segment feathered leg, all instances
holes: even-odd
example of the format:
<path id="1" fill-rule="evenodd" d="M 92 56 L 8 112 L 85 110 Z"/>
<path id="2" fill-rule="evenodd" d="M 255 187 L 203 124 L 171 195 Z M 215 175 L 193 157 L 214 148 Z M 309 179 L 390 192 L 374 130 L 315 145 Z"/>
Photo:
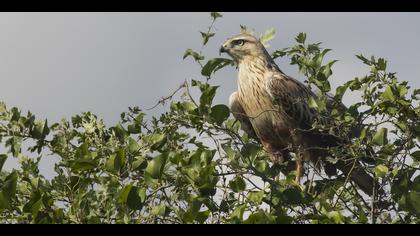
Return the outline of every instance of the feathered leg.
<path id="1" fill-rule="evenodd" d="M 300 181 L 304 173 L 304 162 L 307 158 L 308 154 L 306 150 L 306 145 L 303 144 L 305 143 L 300 142 L 303 140 L 302 135 L 302 133 L 296 130 L 291 130 L 290 135 L 291 133 L 292 144 L 294 151 L 296 155 L 296 173 L 295 182 L 299 185 L 300 185 Z"/>
<path id="2" fill-rule="evenodd" d="M 300 181 L 304 173 L 304 163 L 301 154 L 298 154 L 296 160 L 296 173 L 295 182 L 299 185 L 300 185 Z"/>
<path id="3" fill-rule="evenodd" d="M 280 146 L 271 144 L 262 140 L 261 141 L 261 142 L 269 155 L 269 157 L 272 162 L 274 166 L 278 166 L 281 173 L 287 176 L 292 170 L 296 170 L 296 162 L 291 160 L 293 159 L 292 158 L 288 149 Z"/>

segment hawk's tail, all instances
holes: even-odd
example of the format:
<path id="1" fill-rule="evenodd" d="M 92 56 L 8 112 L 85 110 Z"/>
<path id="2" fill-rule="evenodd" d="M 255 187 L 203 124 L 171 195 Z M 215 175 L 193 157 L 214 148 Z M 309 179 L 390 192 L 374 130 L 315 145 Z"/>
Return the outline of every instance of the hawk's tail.
<path id="1" fill-rule="evenodd" d="M 337 175 L 337 169 L 343 172 L 344 176 L 349 176 L 365 193 L 371 196 L 375 187 L 376 190 L 379 190 L 379 184 L 375 181 L 373 177 L 366 172 L 363 166 L 358 159 L 354 159 L 350 160 L 345 158 L 337 161 L 337 163 L 330 163 L 324 159 L 329 155 L 327 150 L 323 149 L 318 149 L 314 148 L 314 150 L 310 151 L 311 161 L 320 159 L 322 161 L 326 174 L 330 176 L 333 175 Z M 327 148 L 344 144 L 334 136 L 326 134 L 314 133 L 309 133 L 309 139 L 305 139 L 310 141 L 309 146 Z"/>
<path id="2" fill-rule="evenodd" d="M 350 161 L 345 161 L 339 160 L 335 165 L 338 169 L 342 171 L 345 175 L 350 177 L 364 192 L 370 196 L 374 195 L 373 194 L 374 187 L 375 187 L 377 191 L 379 186 L 376 182 L 373 177 L 368 174 L 364 169 L 360 162 L 356 160 Z"/>

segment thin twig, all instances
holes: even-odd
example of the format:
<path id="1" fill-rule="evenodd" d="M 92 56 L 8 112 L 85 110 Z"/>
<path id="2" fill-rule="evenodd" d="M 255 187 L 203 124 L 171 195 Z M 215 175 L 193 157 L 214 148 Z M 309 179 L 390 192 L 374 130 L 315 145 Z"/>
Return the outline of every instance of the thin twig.
<path id="1" fill-rule="evenodd" d="M 333 208 L 335 208 L 337 203 L 338 203 L 338 201 L 341 197 L 341 196 L 345 189 L 345 186 L 348 182 L 350 178 L 350 176 L 352 172 L 355 167 L 356 163 L 356 160 L 355 162 L 354 160 L 353 165 L 346 177 L 345 182 L 344 182 L 342 191 L 337 195 L 338 198 L 336 202 L 334 203 Z"/>
<path id="2" fill-rule="evenodd" d="M 178 92 L 183 88 L 184 88 L 186 83 L 184 81 L 173 93 L 168 96 L 164 97 L 161 98 L 155 105 L 150 108 L 146 109 L 147 110 L 151 110 L 157 107 L 158 105 L 163 104 L 168 100 L 172 99 L 174 95 Z"/>
<path id="3" fill-rule="evenodd" d="M 371 208 L 371 224 L 375 224 L 376 220 L 375 208 L 376 194 L 376 187 L 375 185 L 376 181 L 373 181 L 373 189 L 372 193 Z"/>

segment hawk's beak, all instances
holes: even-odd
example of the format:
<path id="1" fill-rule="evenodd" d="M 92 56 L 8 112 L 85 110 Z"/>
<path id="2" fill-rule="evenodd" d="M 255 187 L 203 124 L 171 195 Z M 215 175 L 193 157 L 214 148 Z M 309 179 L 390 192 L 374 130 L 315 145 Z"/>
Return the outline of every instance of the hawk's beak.
<path id="1" fill-rule="evenodd" d="M 227 51 L 224 46 L 221 46 L 220 50 L 219 48 L 219 55 L 221 55 L 221 53 L 226 53 Z"/>

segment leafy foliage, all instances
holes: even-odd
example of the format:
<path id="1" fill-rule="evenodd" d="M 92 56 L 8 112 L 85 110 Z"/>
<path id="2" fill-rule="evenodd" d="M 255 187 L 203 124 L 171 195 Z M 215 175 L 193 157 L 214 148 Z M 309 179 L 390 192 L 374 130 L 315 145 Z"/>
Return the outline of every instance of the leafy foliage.
<path id="1" fill-rule="evenodd" d="M 371 69 L 368 75 L 355 78 L 338 87 L 334 95 L 329 94 L 331 87 L 329 82 L 335 60 L 324 63 L 324 57 L 331 50 L 320 48 L 320 43 L 306 44 L 306 33 L 300 33 L 296 38 L 296 46 L 273 52 L 273 58 L 289 57 L 306 79 L 307 84 L 320 90 L 320 97 L 309 102 L 311 106 L 333 120 L 332 125 L 315 124 L 314 128 L 328 130 L 331 134 L 342 136 L 355 127 L 362 127 L 360 133 L 344 147 L 332 148 L 327 161 L 334 162 L 341 157 L 374 159 L 373 164 L 364 166 L 380 183 L 382 191 L 371 197 L 365 195 L 343 175 L 331 178 L 311 170 L 307 171 L 302 186 L 295 186 L 294 173 L 278 178 L 279 170 L 268 161 L 268 156 L 258 143 L 241 131 L 239 123 L 230 117 L 229 108 L 223 104 L 213 104 L 219 86 L 211 84 L 211 76 L 224 67 L 233 65 L 232 61 L 222 58 L 207 58 L 200 53 L 188 48 L 183 58 L 191 57 L 200 65 L 203 78 L 187 81 L 181 86 L 184 96 L 179 100 L 170 98 L 169 110 L 159 116 L 146 119 L 146 114 L 136 106 L 121 114 L 121 122 L 111 127 L 106 127 L 101 119 L 90 112 L 85 112 L 51 125 L 45 120 L 38 120 L 29 112 L 24 116 L 18 108 L 8 108 L 0 102 L 0 140 L 6 153 L 0 153 L 0 222 L 5 223 L 419 223 L 420 188 L 419 165 L 420 153 L 419 149 L 420 129 L 419 89 L 411 89 L 407 82 L 399 82 L 395 73 L 386 72 L 387 62 L 381 58 L 356 56 Z M 55 177 L 48 179 L 39 172 L 39 161 L 52 156 L 59 158 L 54 167 Z M 362 91 L 361 101 L 351 105 L 344 111 L 341 104 L 342 96 L 349 91 Z M 223 16 L 218 13 L 210 13 L 213 21 L 206 33 L 201 32 L 204 47 L 215 34 L 211 30 L 216 19 Z M 21 167 L 10 172 L 1 169 L 8 158 L 17 158 Z M 265 42 L 274 37 L 274 29 L 262 36 Z M 193 96 L 191 90 L 197 91 L 198 96 Z"/>
<path id="2" fill-rule="evenodd" d="M 259 39 L 262 44 L 267 48 L 269 47 L 268 41 L 272 40 L 274 38 L 275 34 L 275 30 L 273 28 L 269 30 L 268 30 L 262 34 L 261 35 Z"/>

